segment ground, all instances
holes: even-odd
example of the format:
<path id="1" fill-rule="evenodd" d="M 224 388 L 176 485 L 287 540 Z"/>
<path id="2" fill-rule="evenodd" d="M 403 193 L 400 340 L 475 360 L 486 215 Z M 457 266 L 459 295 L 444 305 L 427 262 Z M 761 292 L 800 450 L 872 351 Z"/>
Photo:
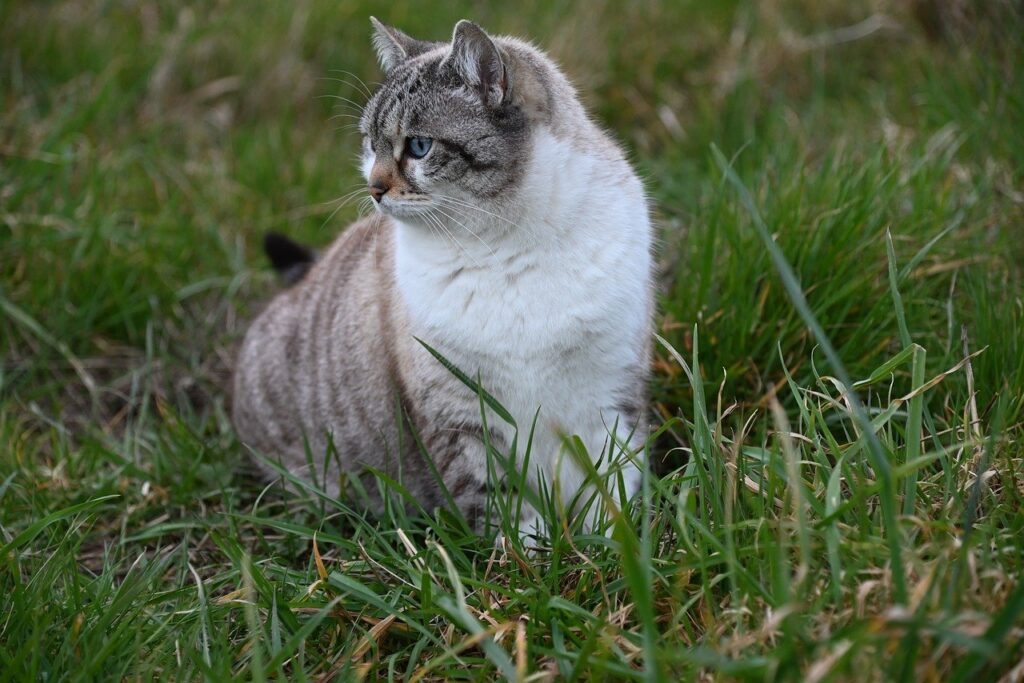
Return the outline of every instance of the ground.
<path id="1" fill-rule="evenodd" d="M 0 3 L 0 660 L 0 679 L 486 679 L 1019 680 L 1023 676 L 1024 316 L 1024 27 L 1020 3 L 921 0 L 523 3 L 314 1 L 286 3 L 61 1 Z M 549 509 L 555 539 L 530 554 L 513 538 L 501 552 L 448 509 L 413 515 L 397 504 L 377 519 L 313 491 L 266 484 L 230 429 L 228 377 L 245 324 L 277 286 L 258 247 L 270 229 L 323 246 L 357 215 L 360 180 L 353 160 L 360 147 L 350 125 L 379 75 L 368 40 L 370 12 L 420 38 L 445 39 L 458 17 L 537 42 L 564 64 L 597 119 L 627 146 L 657 207 L 660 293 L 649 454 L 659 465 L 634 507 L 611 520 L 611 535 L 588 535 Z"/>

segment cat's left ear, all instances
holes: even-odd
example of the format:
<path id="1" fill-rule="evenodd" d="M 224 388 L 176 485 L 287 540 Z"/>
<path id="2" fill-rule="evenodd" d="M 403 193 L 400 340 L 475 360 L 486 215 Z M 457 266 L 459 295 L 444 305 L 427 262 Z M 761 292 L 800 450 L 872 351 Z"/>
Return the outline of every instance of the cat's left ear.
<path id="1" fill-rule="evenodd" d="M 487 106 L 495 107 L 503 103 L 508 95 L 509 85 L 508 71 L 498 48 L 482 28 L 468 20 L 461 20 L 456 24 L 453 35 L 450 54 L 444 61 L 453 67 L 465 83 L 479 93 Z"/>
<path id="2" fill-rule="evenodd" d="M 439 45 L 425 41 L 418 40 L 393 27 L 388 26 L 371 16 L 370 20 L 374 30 L 373 39 L 373 45 L 377 53 L 380 64 L 385 73 L 389 72 L 396 66 Z"/>

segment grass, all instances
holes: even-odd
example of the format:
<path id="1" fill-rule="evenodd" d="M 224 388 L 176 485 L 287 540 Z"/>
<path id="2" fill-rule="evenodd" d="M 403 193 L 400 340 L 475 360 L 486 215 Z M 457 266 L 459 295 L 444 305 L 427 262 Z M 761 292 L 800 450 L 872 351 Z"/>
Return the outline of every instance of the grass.
<path id="1" fill-rule="evenodd" d="M 102 1 L 0 4 L 0 590 L 0 680 L 176 679 L 398 680 L 483 679 L 1017 680 L 1024 670 L 1023 426 L 1024 414 L 1024 86 L 1024 24 L 1013 3 L 622 2 L 422 5 L 315 0 L 303 3 L 200 2 L 190 6 Z M 276 287 L 258 248 L 268 228 L 324 245 L 355 216 L 355 206 L 332 200 L 359 185 L 345 99 L 362 102 L 361 85 L 380 79 L 367 40 L 370 9 L 415 35 L 442 39 L 463 15 L 548 47 L 570 72 L 596 116 L 628 146 L 658 207 L 661 298 L 652 409 L 658 417 L 649 449 L 663 476 L 648 478 L 636 505 L 611 521 L 610 535 L 588 535 L 550 509 L 551 547 L 530 556 L 515 542 L 501 553 L 448 509 L 415 516 L 394 504 L 378 519 L 311 489 L 267 485 L 235 438 L 227 417 L 229 368 L 246 322 Z"/>

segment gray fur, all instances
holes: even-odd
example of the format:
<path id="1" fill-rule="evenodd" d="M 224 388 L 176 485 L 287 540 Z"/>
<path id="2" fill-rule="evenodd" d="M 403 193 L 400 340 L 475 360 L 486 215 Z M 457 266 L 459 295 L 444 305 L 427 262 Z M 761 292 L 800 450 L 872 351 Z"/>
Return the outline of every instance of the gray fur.
<path id="1" fill-rule="evenodd" d="M 293 473 L 323 486 L 331 495 L 342 495 L 344 476 L 360 476 L 364 466 L 381 469 L 402 483 L 427 510 L 444 502 L 428 464 L 422 458 L 411 428 L 415 429 L 460 508 L 480 526 L 487 481 L 478 475 L 484 457 L 478 398 L 433 359 L 429 359 L 408 331 L 408 322 L 394 286 L 393 223 L 381 215 L 354 223 L 315 264 L 304 280 L 278 295 L 250 327 L 237 362 L 233 419 L 241 439 L 252 448 L 280 462 Z M 326 481 L 321 481 L 322 461 L 332 444 L 339 457 L 328 461 Z M 314 455 L 317 471 L 308 471 L 306 447 Z"/>
<path id="2" fill-rule="evenodd" d="M 392 158 L 402 151 L 394 149 L 395 139 L 422 134 L 430 136 L 438 146 L 426 161 L 425 173 L 462 185 L 466 194 L 479 197 L 496 197 L 519 179 L 528 141 L 529 121 L 526 112 L 514 102 L 495 93 L 501 86 L 494 79 L 506 82 L 497 49 L 480 29 L 467 30 L 468 22 L 460 22 L 456 30 L 452 49 L 436 49 L 392 66 L 384 83 L 367 104 L 360 127 L 371 143 L 370 151 L 379 157 Z M 415 194 L 419 190 L 397 163 L 392 169 L 385 169 L 393 178 L 409 186 L 408 192 Z M 472 81 L 465 80 L 469 62 L 487 74 L 471 73 Z"/>
<path id="3" fill-rule="evenodd" d="M 382 68 L 387 73 L 396 65 L 439 46 L 439 44 L 414 39 L 396 28 L 384 25 L 374 17 L 369 17 L 374 29 L 372 42 Z"/>

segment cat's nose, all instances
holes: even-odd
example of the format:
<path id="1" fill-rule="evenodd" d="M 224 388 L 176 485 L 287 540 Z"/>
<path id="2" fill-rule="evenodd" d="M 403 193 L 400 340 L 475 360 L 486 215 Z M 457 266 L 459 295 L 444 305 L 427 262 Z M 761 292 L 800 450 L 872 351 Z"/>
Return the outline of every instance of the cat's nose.
<path id="1" fill-rule="evenodd" d="M 391 187 L 381 180 L 375 180 L 369 184 L 369 191 L 374 200 L 379 203 L 385 193 L 387 193 L 390 188 Z"/>

